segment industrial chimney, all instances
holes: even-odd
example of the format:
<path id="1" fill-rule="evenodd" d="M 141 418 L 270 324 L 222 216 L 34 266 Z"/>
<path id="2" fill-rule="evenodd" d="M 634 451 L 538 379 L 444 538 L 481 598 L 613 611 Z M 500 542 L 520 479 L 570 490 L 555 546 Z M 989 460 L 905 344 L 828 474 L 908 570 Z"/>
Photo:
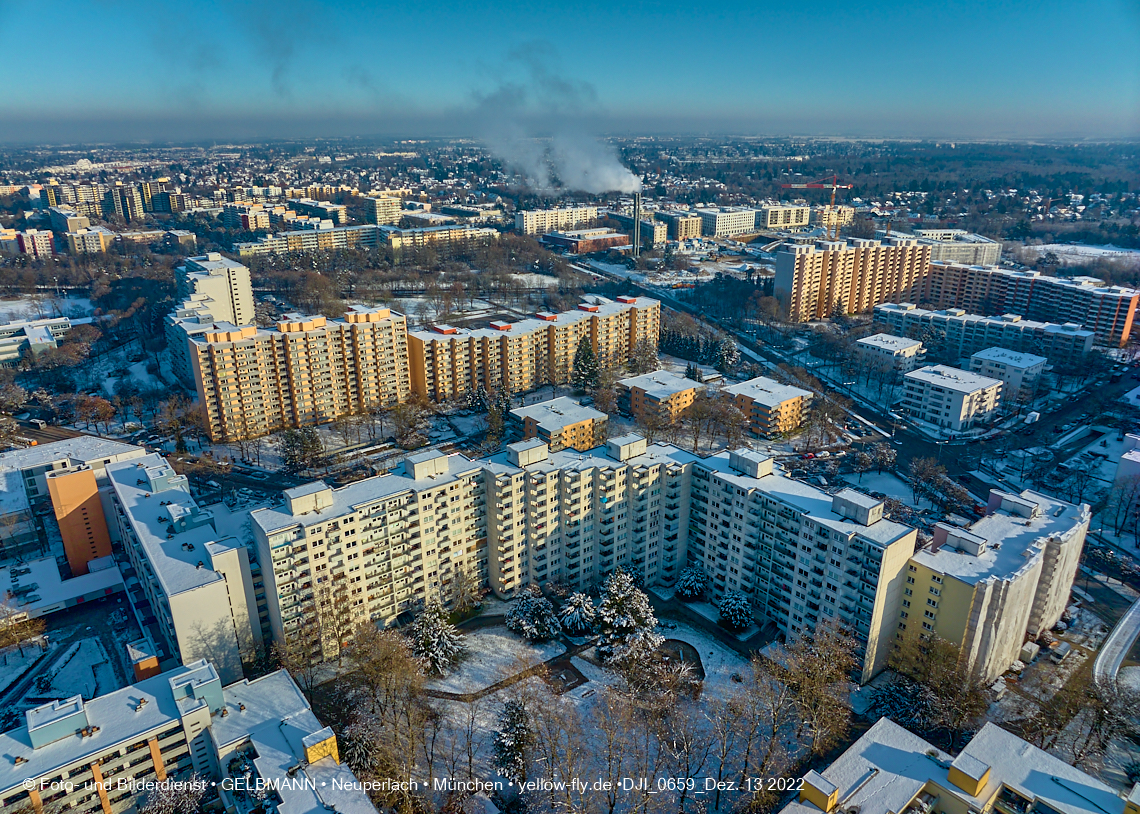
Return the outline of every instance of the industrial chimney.
<path id="1" fill-rule="evenodd" d="M 632 234 L 633 250 L 633 257 L 639 257 L 641 248 L 641 228 L 642 196 L 640 191 L 634 193 L 633 200 L 633 230 Z"/>

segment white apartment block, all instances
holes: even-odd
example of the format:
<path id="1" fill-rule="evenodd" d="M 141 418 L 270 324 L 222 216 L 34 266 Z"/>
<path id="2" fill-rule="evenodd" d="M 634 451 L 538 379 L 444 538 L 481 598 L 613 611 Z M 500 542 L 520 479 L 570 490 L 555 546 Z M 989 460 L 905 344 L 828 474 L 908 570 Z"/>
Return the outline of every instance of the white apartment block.
<path id="1" fill-rule="evenodd" d="M 992 420 L 996 415 L 1003 384 L 1000 380 L 941 365 L 918 368 L 904 375 L 904 388 L 901 408 L 915 418 L 940 427 L 955 431 L 967 430 Z"/>
<path id="2" fill-rule="evenodd" d="M 351 617 L 353 629 L 360 621 L 394 622 L 399 614 L 415 609 L 429 596 L 448 596 L 457 573 L 465 572 L 481 584 L 488 583 L 487 508 L 482 466 L 459 455 L 433 451 L 407 456 L 401 473 L 368 478 L 336 489 L 317 482 L 285 491 L 283 506 L 252 511 L 252 526 L 264 575 L 272 637 L 280 643 L 308 618 L 328 614 L 333 603 Z M 336 626 L 325 625 L 322 645 L 326 654 L 337 654 Z"/>
<path id="3" fill-rule="evenodd" d="M 1004 398 L 1009 401 L 1021 398 L 1027 400 L 1034 397 L 1048 361 L 1046 357 L 1024 352 L 1013 351 L 996 346 L 971 355 L 970 371 L 1002 381 Z"/>
<path id="4" fill-rule="evenodd" d="M 884 333 L 880 333 L 857 340 L 856 350 L 867 364 L 877 369 L 891 368 L 902 373 L 910 372 L 920 365 L 925 353 L 922 343 L 915 340 Z"/>
<path id="5" fill-rule="evenodd" d="M 592 225 L 598 220 L 598 208 L 594 206 L 574 206 L 544 210 L 518 211 L 515 216 L 516 230 L 522 234 L 531 235 L 584 228 Z"/>
<path id="6" fill-rule="evenodd" d="M 918 628 L 960 645 L 964 664 L 986 682 L 996 679 L 1018 659 L 1023 644 L 1055 626 L 1066 607 L 1092 514 L 1087 504 L 1076 505 L 1032 491 L 1015 494 L 994 490 L 990 492 L 986 516 L 965 529 L 941 522 L 934 526 L 932 545 L 915 553 L 909 565 L 899 627 L 903 630 Z"/>
<path id="7" fill-rule="evenodd" d="M 386 195 L 379 195 L 368 199 L 373 202 L 374 209 L 372 215 L 372 222 L 378 225 L 396 225 L 401 218 L 402 202 L 400 198 Z"/>
<path id="8" fill-rule="evenodd" d="M 712 237 L 728 237 L 755 232 L 758 215 L 755 210 L 735 207 L 712 207 L 693 210 L 693 214 L 698 215 L 702 222 L 702 235 Z"/>
<path id="9" fill-rule="evenodd" d="M 776 206 L 761 206 L 755 212 L 755 229 L 803 229 L 809 225 L 811 210 L 809 206 L 797 206 L 780 205 Z"/>
<path id="10" fill-rule="evenodd" d="M 961 358 L 985 349 L 997 346 L 1016 351 L 1030 351 L 1040 353 L 1057 363 L 1076 363 L 1092 350 L 1095 333 L 1074 323 L 1057 324 L 1028 320 L 1014 314 L 990 317 L 971 314 L 958 307 L 937 311 L 922 309 L 911 303 L 883 303 L 874 308 L 874 322 L 890 326 L 897 335 L 918 337 L 929 328 L 944 334 L 947 349 Z"/>
<path id="11" fill-rule="evenodd" d="M 537 439 L 511 444 L 501 453 L 480 461 L 433 451 L 407 457 L 402 473 L 384 475 L 333 489 L 319 482 L 285 492 L 285 506 L 252 512 L 260 562 L 273 564 L 265 578 L 273 637 L 279 640 L 331 602 L 351 610 L 352 620 L 390 623 L 431 595 L 448 599 L 456 572 L 463 569 L 505 599 L 527 585 L 556 581 L 577 590 L 590 588 L 619 566 L 642 576 L 647 584 L 672 584 L 687 561 L 709 572 L 714 599 L 733 589 L 751 594 L 759 618 L 793 638 L 833 618 L 852 626 L 865 649 L 863 680 L 882 669 L 897 620 L 906 560 L 914 551 L 915 530 L 883 518 L 883 503 L 847 489 L 835 496 L 777 473 L 770 458 L 745 450 L 702 458 L 668 444 L 647 444 L 643 437 L 629 434 L 587 452 L 554 451 Z M 337 641 L 325 639 L 325 653 L 336 653 Z"/>
<path id="12" fill-rule="evenodd" d="M 8 757 L 0 771 L 0 814 L 65 811 L 81 814 L 115 814 L 136 810 L 147 795 L 140 785 L 188 779 L 193 772 L 217 791 L 223 811 L 238 810 L 233 780 L 250 778 L 270 786 L 265 807 L 292 814 L 313 814 L 333 810 L 358 814 L 375 814 L 375 810 L 348 767 L 341 763 L 335 734 L 318 721 L 294 680 L 283 669 L 253 681 L 240 681 L 226 686 L 212 664 L 200 659 L 87 701 L 78 696 L 46 703 L 25 712 L 25 725 L 0 734 L 0 747 Z"/>
<path id="13" fill-rule="evenodd" d="M 174 269 L 180 297 L 189 297 L 195 294 L 202 295 L 212 300 L 212 312 L 216 320 L 238 325 L 252 324 L 255 318 L 250 273 L 247 267 L 218 253 L 209 253 L 202 256 L 187 258 L 182 265 Z"/>
<path id="14" fill-rule="evenodd" d="M 959 229 L 915 229 L 913 234 L 919 238 L 919 243 L 931 246 L 931 261 L 962 263 L 970 265 L 996 265 L 1000 260 L 1002 244 L 998 241 Z"/>
<path id="15" fill-rule="evenodd" d="M 177 474 L 160 454 L 152 454 L 138 459 L 109 464 L 105 467 L 113 498 L 113 522 L 156 620 L 153 630 L 160 666 L 207 658 L 225 682 L 241 680 L 243 662 L 254 659 L 263 645 L 263 631 L 255 596 L 254 575 L 246 545 L 232 537 L 222 538 L 215 529 L 214 515 L 198 506 L 190 494 L 186 476 Z"/>
<path id="16" fill-rule="evenodd" d="M 29 351 L 34 355 L 49 349 L 57 347 L 58 343 L 72 327 L 71 321 L 66 317 L 52 317 L 46 319 L 12 322 L 0 325 L 0 365 L 8 366 L 17 364 L 25 352 Z"/>

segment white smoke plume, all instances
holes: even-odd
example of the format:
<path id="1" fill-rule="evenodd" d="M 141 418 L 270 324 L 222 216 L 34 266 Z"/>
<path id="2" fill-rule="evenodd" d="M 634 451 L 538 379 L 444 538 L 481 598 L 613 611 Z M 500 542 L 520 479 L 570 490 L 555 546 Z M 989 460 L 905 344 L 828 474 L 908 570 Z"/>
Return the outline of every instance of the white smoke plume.
<path id="1" fill-rule="evenodd" d="M 512 80 L 503 82 L 492 94 L 477 97 L 475 124 L 480 137 L 490 151 L 512 170 L 525 178 L 527 185 L 539 192 L 574 190 L 595 194 L 638 191 L 641 187 L 639 179 L 620 162 L 616 150 L 589 133 L 584 122 L 598 113 L 596 93 L 590 84 L 570 81 L 555 75 L 546 65 L 549 46 L 531 45 L 515 52 L 508 61 L 512 71 Z"/>

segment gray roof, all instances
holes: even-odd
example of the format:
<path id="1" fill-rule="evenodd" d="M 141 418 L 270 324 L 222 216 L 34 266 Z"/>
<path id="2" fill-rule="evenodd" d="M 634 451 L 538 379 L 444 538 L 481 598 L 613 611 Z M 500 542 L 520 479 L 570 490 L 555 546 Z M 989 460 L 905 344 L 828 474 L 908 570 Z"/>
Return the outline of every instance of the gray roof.
<path id="1" fill-rule="evenodd" d="M 547 401 L 512 409 L 509 413 L 521 421 L 527 418 L 534 420 L 540 428 L 553 434 L 560 432 L 566 426 L 590 420 L 607 420 L 608 416 L 604 413 L 579 403 L 568 397 L 561 397 Z"/>
<path id="2" fill-rule="evenodd" d="M 764 406 L 773 407 L 792 399 L 800 397 L 810 397 L 812 392 L 789 385 L 782 384 L 768 377 L 760 376 L 741 383 L 725 387 L 723 392 L 735 395 L 743 395 Z"/>
<path id="3" fill-rule="evenodd" d="M 699 387 L 701 383 L 665 370 L 659 370 L 653 372 L 620 380 L 618 384 L 631 389 L 636 388 L 643 390 L 646 394 L 658 400 Z"/>
<path id="4" fill-rule="evenodd" d="M 1000 347 L 993 347 L 975 353 L 971 358 L 1002 363 L 1008 366 L 1021 369 L 1025 369 L 1039 365 L 1044 365 L 1048 361 L 1046 357 L 1040 356 L 1025 352 L 1019 352 Z"/>
<path id="5" fill-rule="evenodd" d="M 922 382 L 956 392 L 965 393 L 971 393 L 1003 384 L 1000 380 L 980 375 L 976 373 L 942 365 L 936 365 L 920 368 L 905 374 L 906 379 Z"/>
<path id="6" fill-rule="evenodd" d="M 136 451 L 143 451 L 138 446 L 88 435 L 81 435 L 71 438 L 4 453 L 0 456 L 0 469 L 13 469 L 20 470 L 66 459 L 78 464 L 84 464 Z"/>

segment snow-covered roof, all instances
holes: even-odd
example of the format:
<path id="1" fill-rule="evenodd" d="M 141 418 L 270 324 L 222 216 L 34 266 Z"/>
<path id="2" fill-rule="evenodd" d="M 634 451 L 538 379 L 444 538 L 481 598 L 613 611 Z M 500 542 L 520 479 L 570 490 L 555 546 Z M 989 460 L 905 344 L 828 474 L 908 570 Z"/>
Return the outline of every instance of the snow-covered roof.
<path id="1" fill-rule="evenodd" d="M 774 407 L 787 401 L 800 397 L 810 397 L 812 392 L 789 385 L 782 384 L 768 377 L 760 376 L 741 383 L 725 387 L 723 391 L 733 395 L 743 395 L 766 407 Z"/>
<path id="2" fill-rule="evenodd" d="M 902 352 L 914 348 L 921 348 L 922 344 L 920 341 L 904 337 L 900 337 L 885 333 L 878 333 L 858 340 L 857 344 L 867 347 L 885 350 L 894 353 Z"/>
<path id="3" fill-rule="evenodd" d="M 1019 352 L 1000 347 L 993 347 L 975 353 L 971 358 L 980 360 L 1000 363 L 1010 367 L 1021 369 L 1028 369 L 1040 365 L 1044 365 L 1048 361 L 1046 357 L 1040 356 L 1025 352 Z"/>
<path id="4" fill-rule="evenodd" d="M 666 399 L 673 395 L 691 390 L 701 386 L 700 383 L 665 370 L 658 370 L 653 372 L 620 380 L 618 384 L 631 389 L 636 388 L 643 390 L 650 397 L 659 400 Z"/>
<path id="5" fill-rule="evenodd" d="M 609 419 L 606 414 L 578 402 L 568 397 L 560 397 L 552 400 L 512 409 L 510 413 L 519 420 L 531 419 L 543 430 L 553 435 L 559 433 L 567 426 L 591 420 L 596 421 Z"/>
<path id="6" fill-rule="evenodd" d="M 129 444 L 88 435 L 81 435 L 75 437 L 4 453 L 0 457 L 0 469 L 10 469 L 21 470 L 68 459 L 72 464 L 88 464 L 105 459 L 134 452 L 145 453 L 142 448 Z"/>
<path id="7" fill-rule="evenodd" d="M 1075 505 L 1028 489 L 1017 496 L 995 492 L 1003 497 L 1002 505 L 1010 508 L 1000 508 L 968 527 L 969 534 L 986 542 L 984 551 L 977 555 L 954 546 L 952 541 L 937 550 L 923 549 L 914 554 L 914 560 L 936 572 L 972 585 L 988 579 L 1009 579 L 1025 569 L 1034 567 L 1043 550 L 1046 538 L 1056 534 L 1066 539 L 1079 529 L 1086 528 L 1091 517 L 1088 504 Z"/>
<path id="8" fill-rule="evenodd" d="M 974 373 L 942 365 L 936 365 L 920 368 L 905 375 L 905 379 L 920 382 L 952 391 L 967 394 L 1001 385 L 1002 381 Z"/>
<path id="9" fill-rule="evenodd" d="M 984 811 L 1003 785 L 1025 798 L 1026 807 L 1036 801 L 1061 814 L 1123 814 L 1125 801 L 1104 783 L 991 723 L 986 723 L 955 759 L 889 719 L 881 718 L 860 739 L 823 771 L 804 778 L 806 783 L 836 794 L 845 811 L 855 808 L 866 814 L 886 814 L 903 811 L 931 783 L 934 796 L 947 792 L 967 807 Z M 985 778 L 985 782 L 974 796 L 950 781 L 951 767 L 974 780 Z M 781 814 L 819 814 L 820 808 L 805 800 L 798 800 L 782 808 Z"/>
<path id="10" fill-rule="evenodd" d="M 411 467 L 406 463 L 403 471 L 390 473 L 357 481 L 331 491 L 332 504 L 318 512 L 295 516 L 289 511 L 287 503 L 278 507 L 253 510 L 250 515 L 253 521 L 267 535 L 283 529 L 299 525 L 310 526 L 319 524 L 331 518 L 349 514 L 378 501 L 386 500 L 399 495 L 436 487 L 442 484 L 453 482 L 463 476 L 477 472 L 481 466 L 457 453 L 447 456 L 447 473 L 418 479 L 411 476 Z M 322 481 L 307 485 L 315 492 L 328 488 Z"/>
<path id="11" fill-rule="evenodd" d="M 375 814 L 375 809 L 347 765 L 328 756 L 311 763 L 306 762 L 306 748 L 334 735 L 315 716 L 296 684 L 285 670 L 280 670 L 253 681 L 247 680 L 230 685 L 223 690 L 227 715 L 214 715 L 211 725 L 212 733 L 220 751 L 247 741 L 254 745 L 257 755 L 253 762 L 261 778 L 272 781 L 283 802 L 276 809 L 282 814 L 322 814 L 330 810 L 347 814 Z"/>
<path id="12" fill-rule="evenodd" d="M 0 598 L 13 591 L 13 598 L 6 601 L 9 605 L 34 617 L 63 608 L 65 602 L 95 593 L 112 593 L 123 588 L 124 584 L 122 575 L 110 557 L 90 562 L 91 570 L 86 574 L 62 580 L 55 557 L 48 557 L 0 567 Z M 35 588 L 18 596 L 14 595 L 18 589 L 35 584 Z M 95 568 L 101 560 L 111 560 L 107 567 Z M 24 569 L 28 572 L 14 575 L 14 571 Z"/>

